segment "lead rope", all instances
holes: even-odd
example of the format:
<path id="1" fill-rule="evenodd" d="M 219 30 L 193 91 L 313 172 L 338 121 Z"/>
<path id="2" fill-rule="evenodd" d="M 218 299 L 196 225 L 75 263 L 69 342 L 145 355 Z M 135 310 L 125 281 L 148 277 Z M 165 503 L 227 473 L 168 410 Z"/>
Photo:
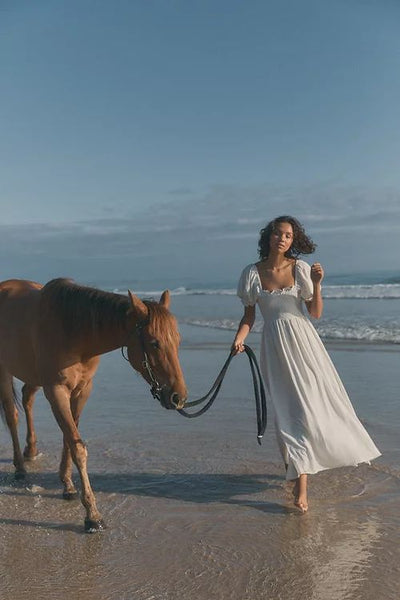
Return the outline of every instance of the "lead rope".
<path id="1" fill-rule="evenodd" d="M 267 410 L 265 389 L 257 360 L 253 351 L 249 346 L 245 345 L 244 350 L 248 357 L 252 374 L 254 393 L 256 406 L 257 426 L 257 441 L 261 446 L 261 441 L 265 431 L 267 423 Z M 187 418 L 195 418 L 200 416 L 206 412 L 212 405 L 218 394 L 227 371 L 232 359 L 235 355 L 231 351 L 215 381 L 208 393 L 199 399 L 186 403 L 185 408 L 190 408 L 198 405 L 207 400 L 211 394 L 211 396 L 207 403 L 201 409 L 194 413 L 188 413 L 184 408 L 177 411 L 183 416 Z"/>

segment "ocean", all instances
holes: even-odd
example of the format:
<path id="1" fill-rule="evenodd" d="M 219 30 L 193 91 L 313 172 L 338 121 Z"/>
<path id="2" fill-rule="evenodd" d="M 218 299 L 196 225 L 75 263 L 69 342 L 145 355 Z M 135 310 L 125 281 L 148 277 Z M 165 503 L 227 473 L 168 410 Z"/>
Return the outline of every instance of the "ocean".
<path id="1" fill-rule="evenodd" d="M 378 272 L 373 274 L 359 275 L 350 279 L 349 275 L 337 275 L 323 282 L 323 292 L 325 306 L 323 318 L 315 324 L 321 338 L 328 340 L 343 340 L 380 343 L 400 343 L 400 277 Z M 240 302 L 237 297 L 235 286 L 219 287 L 215 285 L 193 288 L 178 286 L 171 290 L 174 312 L 182 323 L 215 329 L 236 330 L 241 316 Z M 144 297 L 159 297 L 162 291 L 157 289 L 137 290 L 133 288 L 138 295 Z M 254 332 L 262 332 L 262 320 L 257 320 L 254 327 Z M 114 291 L 125 293 L 126 289 L 115 287 Z"/>

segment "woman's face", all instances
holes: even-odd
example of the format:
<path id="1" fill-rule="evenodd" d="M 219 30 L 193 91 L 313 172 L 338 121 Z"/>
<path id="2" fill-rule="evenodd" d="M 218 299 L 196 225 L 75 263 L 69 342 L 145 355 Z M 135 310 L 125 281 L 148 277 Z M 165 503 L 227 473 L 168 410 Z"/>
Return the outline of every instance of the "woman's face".
<path id="1" fill-rule="evenodd" d="M 277 223 L 274 229 L 271 234 L 269 243 L 271 251 L 276 252 L 280 254 L 285 254 L 290 248 L 293 242 L 293 229 L 291 224 L 286 222 Z"/>

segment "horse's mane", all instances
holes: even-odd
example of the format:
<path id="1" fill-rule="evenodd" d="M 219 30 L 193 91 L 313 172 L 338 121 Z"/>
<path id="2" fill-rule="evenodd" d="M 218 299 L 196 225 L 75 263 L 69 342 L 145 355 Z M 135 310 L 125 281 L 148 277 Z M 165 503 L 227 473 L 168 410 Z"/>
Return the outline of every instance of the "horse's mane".
<path id="1" fill-rule="evenodd" d="M 78 333 L 85 334 L 95 330 L 102 330 L 111 326 L 121 326 L 125 321 L 127 311 L 130 305 L 128 297 L 122 295 L 101 290 L 96 288 L 79 285 L 70 279 L 58 278 L 50 281 L 42 288 L 41 293 L 43 297 L 42 308 L 50 310 L 52 314 L 59 318 L 65 330 L 71 334 Z"/>
<path id="2" fill-rule="evenodd" d="M 100 331 L 109 328 L 125 326 L 127 312 L 131 305 L 128 297 L 123 295 L 105 291 L 91 287 L 79 285 L 70 279 L 58 278 L 50 281 L 42 288 L 41 293 L 43 299 L 41 310 L 48 310 L 60 320 L 65 331 L 71 336 L 88 334 L 94 331 Z M 169 335 L 173 336 L 174 341 L 179 341 L 179 334 L 177 330 L 175 319 L 168 310 L 157 302 L 149 300 L 143 300 L 149 311 L 149 320 L 151 324 L 152 333 L 157 337 L 165 339 Z M 164 327 L 168 323 L 171 327 Z"/>

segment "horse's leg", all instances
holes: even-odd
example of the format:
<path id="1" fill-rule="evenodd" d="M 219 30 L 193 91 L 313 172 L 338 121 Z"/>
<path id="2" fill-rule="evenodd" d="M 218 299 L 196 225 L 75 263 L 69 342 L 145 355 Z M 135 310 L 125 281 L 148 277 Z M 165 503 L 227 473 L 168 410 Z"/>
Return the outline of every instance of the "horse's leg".
<path id="1" fill-rule="evenodd" d="M 36 393 L 39 389 L 39 387 L 32 386 L 25 384 L 22 389 L 22 401 L 25 413 L 27 427 L 26 440 L 26 445 L 23 453 L 25 460 L 32 460 L 36 458 L 38 454 L 36 433 L 35 432 L 33 418 L 33 407 Z"/>
<path id="2" fill-rule="evenodd" d="M 63 447 L 59 470 L 59 475 L 61 482 L 63 486 L 63 498 L 66 500 L 70 500 L 74 499 L 77 495 L 77 491 L 73 482 L 72 477 L 72 469 L 73 463 L 70 448 L 65 436 L 64 434 L 63 439 Z"/>
<path id="3" fill-rule="evenodd" d="M 63 445 L 63 449 L 59 472 L 60 478 L 63 485 L 63 498 L 67 500 L 73 499 L 78 495 L 72 479 L 72 466 L 73 466 L 70 448 L 64 435 Z M 71 409 L 75 424 L 78 428 L 79 423 L 79 419 L 82 411 L 92 390 L 92 382 L 91 380 L 80 393 L 76 395 L 72 392 L 71 399 Z"/>
<path id="4" fill-rule="evenodd" d="M 87 451 L 86 446 L 80 437 L 79 432 L 74 420 L 71 408 L 70 392 L 64 385 L 57 385 L 55 386 L 44 386 L 44 393 L 49 401 L 54 415 L 64 435 L 64 440 L 69 446 L 73 460 L 78 470 L 80 476 L 82 489 L 81 496 L 82 503 L 86 510 L 85 526 L 85 530 L 91 533 L 103 529 L 104 525 L 101 515 L 97 508 L 94 494 L 91 487 L 87 471 Z"/>
<path id="5" fill-rule="evenodd" d="M 21 452 L 18 436 L 18 411 L 15 404 L 13 384 L 13 380 L 12 375 L 0 366 L 0 399 L 4 413 L 5 419 L 11 435 L 13 446 L 13 463 L 15 467 L 15 478 L 23 478 L 26 473 L 23 456 Z"/>

